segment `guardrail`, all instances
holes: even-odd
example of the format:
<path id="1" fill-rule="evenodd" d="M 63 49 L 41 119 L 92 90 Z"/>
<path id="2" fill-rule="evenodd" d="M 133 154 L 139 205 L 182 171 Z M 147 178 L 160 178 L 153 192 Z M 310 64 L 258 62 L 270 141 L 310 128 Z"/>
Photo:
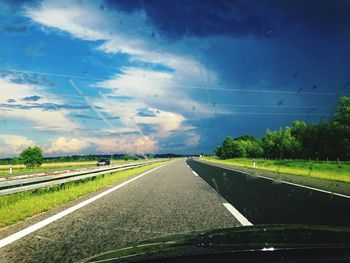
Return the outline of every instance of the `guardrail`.
<path id="1" fill-rule="evenodd" d="M 141 167 L 152 163 L 166 161 L 164 160 L 152 160 L 152 161 L 137 163 L 133 163 L 122 165 L 96 169 L 88 171 L 84 171 L 45 176 L 23 179 L 12 180 L 4 181 L 0 182 L 0 196 L 5 195 L 26 191 L 33 190 L 44 187 L 50 187 L 56 185 L 63 184 L 69 182 L 95 177 L 101 175 L 115 172 L 132 168 Z"/>

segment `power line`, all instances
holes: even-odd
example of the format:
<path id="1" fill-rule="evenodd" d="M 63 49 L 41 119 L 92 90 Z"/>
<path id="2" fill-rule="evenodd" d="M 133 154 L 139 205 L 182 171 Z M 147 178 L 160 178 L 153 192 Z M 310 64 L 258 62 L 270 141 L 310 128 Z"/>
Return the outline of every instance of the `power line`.
<path id="1" fill-rule="evenodd" d="M 267 112 L 241 112 L 221 111 L 216 111 L 215 113 L 219 114 L 223 114 L 238 115 L 240 114 L 245 115 L 279 115 L 298 116 L 329 116 L 332 114 L 328 113 L 287 113 Z M 190 111 L 186 110 L 183 110 L 179 109 L 181 110 L 175 110 L 178 112 L 189 112 L 206 113 L 210 113 L 214 114 L 214 113 L 213 111 L 197 110 Z M 173 109 L 167 109 L 170 111 Z"/>
<path id="2" fill-rule="evenodd" d="M 176 104 L 179 105 L 198 106 L 196 105 L 203 106 L 208 106 L 212 107 L 212 106 L 233 107 L 237 107 L 250 108 L 248 107 L 257 108 L 290 108 L 309 109 L 331 109 L 335 107 L 331 106 L 314 106 L 292 105 L 272 105 L 250 104 L 238 104 L 216 103 L 201 103 L 197 102 L 193 103 L 183 102 L 177 102 L 176 100 Z M 78 95 L 73 95 L 54 93 L 56 94 L 54 95 L 47 96 L 50 98 L 50 97 L 55 98 L 55 95 L 70 98 L 70 97 L 74 98 L 78 98 L 84 100 L 84 98 Z M 118 103 L 119 106 L 138 105 L 141 103 L 131 102 L 121 102 L 123 103 Z M 91 99 L 95 99 L 95 97 L 89 96 L 85 96 Z M 108 97 L 109 99 L 109 96 L 105 96 Z"/>
<path id="3" fill-rule="evenodd" d="M 220 87 L 196 86 L 188 86 L 181 85 L 177 86 L 170 87 L 174 89 L 178 88 L 183 89 L 195 89 L 211 91 L 216 91 L 237 92 L 260 93 L 278 94 L 301 95 L 317 95 L 338 96 L 341 94 L 348 94 L 349 92 L 340 91 L 339 93 L 329 92 L 311 92 L 299 90 L 298 91 L 278 90 L 247 89 L 229 88 Z M 103 79 L 101 78 L 84 76 L 70 75 L 62 74 L 50 73 L 39 71 L 35 71 L 17 70 L 0 68 L 0 71 L 5 71 L 17 73 L 23 73 L 43 75 L 59 77 L 77 79 L 96 80 L 101 81 L 105 81 L 108 79 Z"/>
<path id="4" fill-rule="evenodd" d="M 176 86 L 176 88 L 191 89 L 205 89 L 209 91 L 213 90 L 216 91 L 240 92 L 259 93 L 283 94 L 298 95 L 325 95 L 336 96 L 340 95 L 338 93 L 324 92 L 313 92 L 297 91 L 277 90 L 270 90 L 250 89 L 242 89 L 232 88 L 212 87 L 209 88 L 197 86 Z"/>
<path id="5" fill-rule="evenodd" d="M 50 73 L 38 71 L 17 70 L 16 70 L 0 68 L 0 71 L 4 71 L 16 73 L 22 73 L 33 74 L 50 76 L 66 78 L 81 79 L 86 79 L 95 80 L 104 81 L 105 79 L 93 77 L 84 76 L 70 75 L 62 74 Z"/>

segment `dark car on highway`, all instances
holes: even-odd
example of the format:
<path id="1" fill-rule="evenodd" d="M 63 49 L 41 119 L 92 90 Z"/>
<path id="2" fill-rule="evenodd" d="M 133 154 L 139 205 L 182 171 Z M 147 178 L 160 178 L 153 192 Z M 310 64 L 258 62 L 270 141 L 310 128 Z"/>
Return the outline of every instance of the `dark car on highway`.
<path id="1" fill-rule="evenodd" d="M 101 159 L 97 162 L 97 166 L 103 166 L 110 165 L 110 160 L 108 159 Z"/>

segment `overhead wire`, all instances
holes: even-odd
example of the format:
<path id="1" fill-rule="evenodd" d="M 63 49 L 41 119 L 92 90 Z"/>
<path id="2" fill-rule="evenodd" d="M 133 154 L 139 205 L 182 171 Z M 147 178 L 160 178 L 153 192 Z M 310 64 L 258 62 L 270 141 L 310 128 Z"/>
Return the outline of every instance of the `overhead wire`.
<path id="1" fill-rule="evenodd" d="M 203 86 L 177 85 L 172 87 L 175 89 L 197 89 L 211 91 L 217 91 L 238 92 L 261 93 L 283 94 L 298 95 L 322 95 L 335 96 L 339 96 L 339 94 L 346 94 L 350 93 L 350 92 L 344 92 L 344 90 L 337 92 L 325 92 L 305 91 L 299 90 L 295 91 L 287 90 L 277 90 L 255 89 L 229 88 L 218 86 Z M 59 77 L 77 79 L 96 80 L 100 81 L 104 81 L 107 79 L 88 76 L 68 75 L 66 74 L 48 73 L 49 72 L 35 71 L 19 70 L 4 68 L 0 68 L 0 71 L 4 71 L 18 73 L 38 74 Z"/>

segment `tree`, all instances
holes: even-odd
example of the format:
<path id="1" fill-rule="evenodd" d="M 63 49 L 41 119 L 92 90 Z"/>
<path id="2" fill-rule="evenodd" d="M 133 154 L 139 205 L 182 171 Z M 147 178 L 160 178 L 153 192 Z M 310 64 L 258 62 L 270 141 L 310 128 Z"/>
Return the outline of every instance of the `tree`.
<path id="1" fill-rule="evenodd" d="M 266 157 L 279 158 L 294 158 L 298 157 L 300 150 L 300 144 L 292 134 L 292 129 L 288 127 L 284 127 L 277 131 L 273 131 L 267 130 L 264 138 L 263 139 L 263 146 Z"/>
<path id="2" fill-rule="evenodd" d="M 42 149 L 40 147 L 36 146 L 32 147 L 29 147 L 25 149 L 21 152 L 20 157 L 22 161 L 26 166 L 27 168 L 32 169 L 32 168 L 41 166 L 41 165 L 43 161 L 42 153 Z"/>
<path id="3" fill-rule="evenodd" d="M 245 145 L 243 141 L 233 141 L 231 148 L 232 154 L 230 158 L 239 158 L 246 157 L 246 149 Z"/>
<path id="4" fill-rule="evenodd" d="M 15 156 L 12 158 L 12 163 L 13 165 L 18 164 L 20 164 L 21 161 L 19 157 Z"/>
<path id="5" fill-rule="evenodd" d="M 262 147 L 262 143 L 260 139 L 258 140 L 250 141 L 252 140 L 246 141 L 246 143 L 245 150 L 248 157 L 259 158 L 257 157 L 262 157 L 264 153 L 264 151 Z"/>
<path id="6" fill-rule="evenodd" d="M 305 122 L 301 121 L 294 121 L 291 128 L 291 135 L 299 141 L 301 141 L 308 126 Z"/>
<path id="7" fill-rule="evenodd" d="M 233 154 L 232 150 L 233 138 L 229 136 L 227 136 L 225 140 L 223 142 L 221 149 L 221 158 L 223 159 L 227 159 L 232 158 Z"/>
<path id="8" fill-rule="evenodd" d="M 301 121 L 294 121 L 291 127 L 282 127 L 278 130 L 274 131 L 267 130 L 265 135 L 262 139 L 257 139 L 249 135 L 243 135 L 233 139 L 229 135 L 224 141 L 215 151 L 218 156 L 223 159 L 241 157 L 251 157 L 255 158 L 259 157 L 278 158 L 303 158 L 307 159 L 311 158 L 315 159 L 324 160 L 328 159 L 333 160 L 341 159 L 342 160 L 350 160 L 350 97 L 342 96 L 339 100 L 334 112 L 334 117 L 329 120 L 320 122 L 319 124 L 307 124 Z"/>
<path id="9" fill-rule="evenodd" d="M 216 155 L 220 157 L 222 159 L 226 159 L 240 157 L 244 157 L 245 155 L 245 150 L 243 144 L 239 141 L 235 141 L 231 136 L 227 136 L 223 143 L 222 142 L 222 146 L 217 147 L 216 152 L 215 150 Z"/>
<path id="10" fill-rule="evenodd" d="M 215 150 L 215 152 L 216 156 L 217 156 L 221 158 L 222 158 L 222 146 L 220 145 L 219 144 Z"/>
<path id="11" fill-rule="evenodd" d="M 260 157 L 262 156 L 264 152 L 263 151 L 262 144 L 260 139 L 256 139 L 254 136 L 246 135 L 242 135 L 244 136 L 240 136 L 234 139 L 234 141 L 238 141 L 242 149 L 243 148 L 244 150 L 243 157 L 253 157 L 255 158 Z"/>
<path id="12" fill-rule="evenodd" d="M 344 125 L 350 126 L 350 97 L 345 96 L 341 96 L 338 101 L 339 105 L 336 107 L 333 121 L 338 123 Z"/>
<path id="13" fill-rule="evenodd" d="M 310 125 L 312 124 L 307 125 L 301 122 L 293 124 L 292 131 L 293 136 L 300 142 L 301 149 L 299 158 L 312 158 L 336 160 L 339 158 L 343 160 L 350 160 L 350 97 L 343 96 L 339 98 L 339 103 L 335 110 L 333 118 L 329 121 L 324 121 L 318 124 Z"/>
<path id="14" fill-rule="evenodd" d="M 241 135 L 243 136 L 239 136 L 234 139 L 234 140 L 238 141 L 242 140 L 240 141 L 254 141 L 256 140 L 254 136 L 248 135 Z"/>
<path id="15" fill-rule="evenodd" d="M 256 140 L 253 136 L 246 135 L 240 136 L 234 139 L 228 135 L 223 143 L 216 148 L 215 152 L 216 156 L 220 157 L 222 159 L 236 158 L 249 157 L 253 157 L 255 158 L 263 156 L 263 151 L 262 144 L 260 139 Z"/>

